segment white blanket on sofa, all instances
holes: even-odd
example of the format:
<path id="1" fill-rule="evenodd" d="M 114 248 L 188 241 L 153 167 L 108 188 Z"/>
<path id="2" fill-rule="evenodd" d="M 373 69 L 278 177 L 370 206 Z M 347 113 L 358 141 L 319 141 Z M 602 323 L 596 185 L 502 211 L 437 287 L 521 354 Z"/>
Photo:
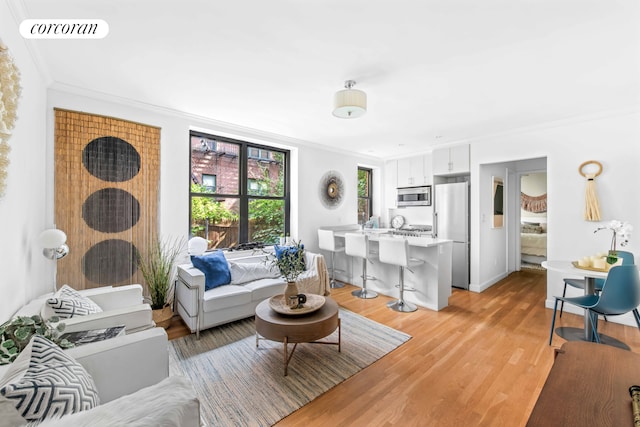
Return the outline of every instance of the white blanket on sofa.
<path id="1" fill-rule="evenodd" d="M 320 254 L 305 252 L 307 269 L 297 280 L 297 286 L 300 293 L 310 293 L 327 296 L 330 294 L 330 284 L 328 272 L 324 257 Z M 315 269 L 309 269 L 311 265 L 315 265 Z"/>

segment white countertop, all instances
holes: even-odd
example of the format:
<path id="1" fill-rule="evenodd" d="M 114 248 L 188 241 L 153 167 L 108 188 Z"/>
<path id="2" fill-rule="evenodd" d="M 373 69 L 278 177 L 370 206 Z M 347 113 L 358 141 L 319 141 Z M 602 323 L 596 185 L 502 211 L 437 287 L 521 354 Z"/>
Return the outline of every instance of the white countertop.
<path id="1" fill-rule="evenodd" d="M 373 242 L 378 241 L 382 238 L 389 238 L 406 239 L 410 246 L 423 247 L 430 247 L 440 245 L 440 244 L 452 242 L 452 240 L 447 239 L 435 238 L 424 236 L 423 237 L 395 235 L 391 234 L 392 229 L 383 229 L 352 230 L 341 230 L 334 233 L 335 237 L 344 238 L 345 233 L 363 233 L 369 235 L 369 240 Z"/>

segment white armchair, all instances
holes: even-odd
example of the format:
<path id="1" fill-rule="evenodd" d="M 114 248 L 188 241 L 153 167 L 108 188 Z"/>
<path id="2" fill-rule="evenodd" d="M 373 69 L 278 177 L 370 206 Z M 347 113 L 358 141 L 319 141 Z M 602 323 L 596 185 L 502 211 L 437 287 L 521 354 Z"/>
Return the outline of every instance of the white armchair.
<path id="1" fill-rule="evenodd" d="M 126 334 L 137 332 L 154 327 L 151 307 L 147 304 L 143 303 L 142 286 L 137 284 L 114 287 L 109 286 L 78 291 L 81 295 L 90 299 L 104 311 L 97 313 L 65 319 L 59 321 L 65 324 L 65 332 L 72 332 L 95 329 L 99 329 L 121 325 L 125 325 Z M 36 298 L 21 308 L 14 316 L 30 316 L 38 314 L 47 319 L 54 314 L 47 309 L 46 300 L 55 294 L 49 293 Z"/>
<path id="2" fill-rule="evenodd" d="M 99 392 L 101 403 L 105 403 L 159 382 L 169 376 L 168 336 L 163 328 L 156 327 L 136 333 L 113 338 L 93 343 L 80 345 L 66 350 L 69 355 L 82 364 L 93 379 Z"/>
<path id="3" fill-rule="evenodd" d="M 41 426 L 113 426 L 117 425 L 195 427 L 200 426 L 199 402 L 191 384 L 184 377 L 169 377 L 168 341 L 166 331 L 161 328 L 153 328 L 137 333 L 79 346 L 64 351 L 90 373 L 101 404 L 91 409 L 63 416 L 58 419 L 45 419 Z M 25 421 L 10 403 L 0 401 L 0 424 L 9 419 L 14 421 L 14 425 L 27 425 Z M 11 379 L 10 369 L 11 365 L 0 365 L 0 385 Z"/>
<path id="4" fill-rule="evenodd" d="M 38 425 L 42 427 L 66 427 L 70 426 L 79 427 L 115 426 L 158 427 L 200 427 L 200 404 L 192 385 L 185 377 L 176 376 L 166 378 L 157 384 L 142 389 L 137 392 L 100 405 L 93 409 L 62 417 L 58 420 L 46 421 Z"/>

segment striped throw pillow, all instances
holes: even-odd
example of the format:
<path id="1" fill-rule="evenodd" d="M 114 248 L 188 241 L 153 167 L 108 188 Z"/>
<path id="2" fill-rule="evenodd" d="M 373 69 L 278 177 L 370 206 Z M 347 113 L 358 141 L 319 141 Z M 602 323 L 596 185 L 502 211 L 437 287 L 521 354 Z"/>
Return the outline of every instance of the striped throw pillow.
<path id="1" fill-rule="evenodd" d="M 67 285 L 63 285 L 61 289 L 51 298 L 47 299 L 46 303 L 48 307 L 53 313 L 49 314 L 57 316 L 60 318 L 71 318 L 77 316 L 82 316 L 90 314 L 102 312 L 102 309 L 90 299 L 85 297 L 75 290 Z M 43 317 L 48 318 L 51 316 L 44 316 Z"/>
<path id="2" fill-rule="evenodd" d="M 99 405 L 99 396 L 93 379 L 83 366 L 68 355 L 58 346 L 40 335 L 34 335 L 29 344 L 20 354 L 0 383 L 0 394 L 12 402 L 25 420 L 30 421 L 41 421 L 47 418 L 59 417 L 68 414 L 91 409 Z"/>

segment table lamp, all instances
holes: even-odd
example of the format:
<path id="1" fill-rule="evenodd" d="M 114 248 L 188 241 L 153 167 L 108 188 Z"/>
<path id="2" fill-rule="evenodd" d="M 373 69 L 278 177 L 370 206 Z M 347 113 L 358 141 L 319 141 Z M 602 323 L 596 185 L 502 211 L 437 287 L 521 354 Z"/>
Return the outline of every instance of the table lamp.
<path id="1" fill-rule="evenodd" d="M 208 248 L 208 244 L 207 240 L 201 237 L 194 237 L 189 240 L 188 245 L 188 249 L 189 255 L 199 256 L 204 254 Z"/>
<path id="2" fill-rule="evenodd" d="M 47 258 L 55 261 L 56 263 L 54 270 L 54 278 L 53 282 L 54 286 L 54 293 L 57 289 L 56 282 L 57 260 L 66 256 L 69 252 L 69 248 L 66 244 L 67 235 L 61 230 L 53 228 L 45 230 L 39 235 L 39 242 L 43 249 L 43 255 Z"/>

